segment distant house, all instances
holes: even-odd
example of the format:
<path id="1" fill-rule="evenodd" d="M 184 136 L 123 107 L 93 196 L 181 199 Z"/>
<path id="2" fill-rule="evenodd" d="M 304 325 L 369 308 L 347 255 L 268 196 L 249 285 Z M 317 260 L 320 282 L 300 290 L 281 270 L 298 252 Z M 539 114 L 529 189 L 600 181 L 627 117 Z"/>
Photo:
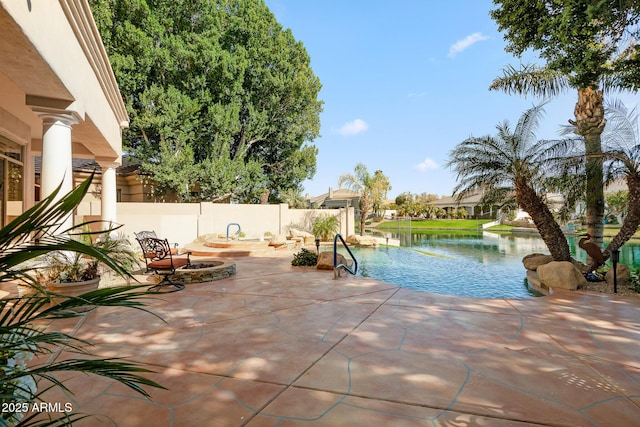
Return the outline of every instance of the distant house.
<path id="1" fill-rule="evenodd" d="M 178 198 L 174 193 L 167 191 L 159 195 L 155 193 L 154 183 L 149 175 L 141 171 L 139 164 L 128 163 L 127 157 L 122 158 L 123 165 L 116 168 L 116 202 L 164 202 L 168 203 L 177 202 Z M 85 180 L 93 173 L 94 177 L 93 184 L 83 202 L 95 202 L 101 200 L 101 179 L 103 170 L 99 163 L 92 159 L 82 158 L 72 158 L 73 181 L 76 185 Z M 34 156 L 35 185 L 35 200 L 40 201 L 41 156 Z"/>
<path id="2" fill-rule="evenodd" d="M 319 196 L 313 197 L 307 197 L 307 200 L 311 208 L 332 209 L 354 207 L 357 211 L 359 207 L 360 194 L 346 189 L 340 189 L 334 190 L 329 186 L 329 191 Z"/>
<path id="3" fill-rule="evenodd" d="M 471 195 L 464 197 L 459 200 L 454 196 L 445 197 L 429 202 L 430 205 L 438 207 L 444 210 L 448 213 L 452 213 L 457 209 L 462 208 L 466 210 L 470 218 L 496 218 L 499 208 L 496 206 L 485 207 L 481 203 L 482 196 L 479 192 Z"/>

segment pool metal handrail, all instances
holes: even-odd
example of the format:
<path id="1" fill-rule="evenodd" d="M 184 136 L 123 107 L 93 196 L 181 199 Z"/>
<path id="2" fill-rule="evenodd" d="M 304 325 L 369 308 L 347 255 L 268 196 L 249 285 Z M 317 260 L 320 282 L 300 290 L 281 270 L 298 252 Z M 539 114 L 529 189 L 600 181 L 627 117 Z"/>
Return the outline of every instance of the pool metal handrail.
<path id="1" fill-rule="evenodd" d="M 347 244 L 341 235 L 339 233 L 334 236 L 333 251 L 333 261 L 334 279 L 340 276 L 340 269 L 342 268 L 344 269 L 353 275 L 357 274 L 358 265 L 357 261 Z M 338 264 L 337 259 L 337 243 L 339 239 L 343 245 L 346 249 L 350 256 L 353 261 L 353 270 L 348 266 L 344 264 Z"/>
<path id="2" fill-rule="evenodd" d="M 226 239 L 228 242 L 229 238 L 229 230 L 230 226 L 234 225 L 238 227 L 236 234 L 238 234 L 241 232 L 241 228 L 239 224 L 237 223 L 230 223 L 227 225 L 226 232 Z"/>

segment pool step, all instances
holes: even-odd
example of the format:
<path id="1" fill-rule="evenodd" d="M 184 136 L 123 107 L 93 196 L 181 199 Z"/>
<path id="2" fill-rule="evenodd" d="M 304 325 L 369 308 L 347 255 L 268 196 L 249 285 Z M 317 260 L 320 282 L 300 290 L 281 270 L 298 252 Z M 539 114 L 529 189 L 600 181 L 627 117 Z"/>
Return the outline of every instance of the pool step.
<path id="1" fill-rule="evenodd" d="M 216 248 L 194 243 L 190 243 L 185 246 L 185 250 L 190 251 L 195 256 L 220 257 L 242 257 L 263 255 L 276 251 L 275 247 L 249 248 L 244 249 L 228 247 L 230 248 Z"/>

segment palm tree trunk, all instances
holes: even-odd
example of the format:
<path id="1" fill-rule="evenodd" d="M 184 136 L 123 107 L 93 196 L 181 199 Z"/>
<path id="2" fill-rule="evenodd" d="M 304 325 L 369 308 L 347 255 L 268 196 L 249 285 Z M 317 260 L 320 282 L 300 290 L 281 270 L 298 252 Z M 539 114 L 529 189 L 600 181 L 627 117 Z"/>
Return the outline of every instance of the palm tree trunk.
<path id="1" fill-rule="evenodd" d="M 519 206 L 530 215 L 549 251 L 555 261 L 570 261 L 571 257 L 568 243 L 560 227 L 556 221 L 548 207 L 544 202 L 537 194 L 533 188 L 528 185 L 526 178 L 521 177 L 516 179 L 515 183 L 516 191 L 516 200 Z"/>
<path id="2" fill-rule="evenodd" d="M 640 173 L 627 175 L 628 195 L 628 205 L 627 214 L 619 231 L 604 251 L 605 259 L 609 258 L 612 250 L 620 249 L 634 234 L 637 230 L 640 223 Z"/>
<path id="3" fill-rule="evenodd" d="M 585 152 L 587 157 L 586 174 L 586 212 L 587 232 L 592 235 L 592 240 L 601 248 L 603 243 L 604 223 L 604 211 L 603 170 L 601 138 L 606 122 L 604 117 L 603 94 L 601 90 L 588 87 L 578 90 L 578 99 L 574 111 L 576 122 L 571 122 L 576 128 L 576 133 L 584 137 L 585 141 Z"/>
<path id="4" fill-rule="evenodd" d="M 360 235 L 363 236 L 365 235 L 365 228 L 366 220 L 368 213 L 370 209 L 370 202 L 368 197 L 364 194 L 362 194 L 360 198 L 360 212 L 361 216 L 360 231 Z"/>

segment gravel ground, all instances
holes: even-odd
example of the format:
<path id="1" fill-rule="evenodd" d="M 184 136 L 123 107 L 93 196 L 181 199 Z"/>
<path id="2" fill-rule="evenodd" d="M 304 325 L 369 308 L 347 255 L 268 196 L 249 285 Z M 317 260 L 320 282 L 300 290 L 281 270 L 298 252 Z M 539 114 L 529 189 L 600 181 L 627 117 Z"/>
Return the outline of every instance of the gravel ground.
<path id="1" fill-rule="evenodd" d="M 610 285 L 603 281 L 604 282 L 588 282 L 586 286 L 580 288 L 581 290 L 585 290 L 591 292 L 611 293 L 612 295 L 614 292 L 613 285 Z M 640 294 L 628 284 L 618 283 L 617 290 L 618 295 L 626 296 L 630 296 L 640 298 Z"/>

